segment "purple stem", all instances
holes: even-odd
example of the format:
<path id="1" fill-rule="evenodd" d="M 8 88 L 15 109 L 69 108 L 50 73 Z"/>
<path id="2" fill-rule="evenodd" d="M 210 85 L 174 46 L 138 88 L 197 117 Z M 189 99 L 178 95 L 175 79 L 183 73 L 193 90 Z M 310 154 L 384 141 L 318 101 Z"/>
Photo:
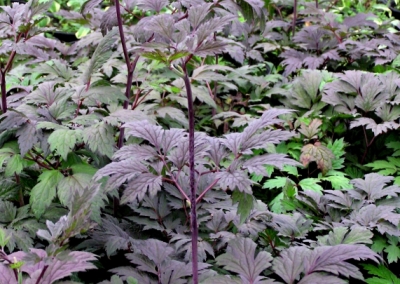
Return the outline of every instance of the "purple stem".
<path id="1" fill-rule="evenodd" d="M 186 62 L 184 62 L 182 68 L 184 72 L 184 76 L 183 78 L 185 85 L 187 96 L 188 104 L 189 126 L 189 165 L 190 173 L 189 180 L 191 196 L 190 195 L 191 209 L 191 230 L 192 258 L 192 262 L 193 284 L 198 284 L 198 231 L 196 205 L 196 185 L 195 178 L 194 143 L 195 117 L 194 113 L 193 98 L 190 80 L 188 74 L 186 66 Z"/>

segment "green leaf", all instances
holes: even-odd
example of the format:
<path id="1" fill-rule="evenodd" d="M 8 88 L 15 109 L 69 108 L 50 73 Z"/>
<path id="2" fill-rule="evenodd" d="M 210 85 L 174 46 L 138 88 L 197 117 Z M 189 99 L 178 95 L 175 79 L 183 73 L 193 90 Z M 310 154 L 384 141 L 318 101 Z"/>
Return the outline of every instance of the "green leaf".
<path id="1" fill-rule="evenodd" d="M 386 267 L 383 265 L 379 265 L 378 267 L 370 264 L 362 264 L 363 268 L 369 272 L 367 273 L 380 277 L 380 278 L 375 277 L 366 279 L 366 283 L 371 284 L 389 284 L 387 283 L 394 284 L 400 284 L 400 279 L 392 272 Z"/>
<path id="2" fill-rule="evenodd" d="M 331 150 L 332 152 L 337 158 L 345 154 L 344 148 L 345 148 L 344 138 L 343 138 L 335 140 L 332 144 L 332 141 L 329 141 L 328 145 L 327 143 L 327 148 Z"/>
<path id="3" fill-rule="evenodd" d="M 69 205 L 73 197 L 77 192 L 82 195 L 84 190 L 89 186 L 93 175 L 86 174 L 82 173 L 77 173 L 70 176 L 65 177 L 59 181 L 57 188 L 58 189 L 57 193 L 61 203 L 66 206 Z"/>
<path id="4" fill-rule="evenodd" d="M 378 253 L 381 253 L 384 249 L 388 245 L 386 239 L 380 236 L 378 236 L 373 239 L 373 245 L 371 247 L 372 250 Z"/>
<path id="5" fill-rule="evenodd" d="M 2 248 L 3 249 L 7 244 L 10 239 L 11 236 L 7 236 L 6 232 L 4 231 L 6 230 L 2 230 L 4 229 L 0 227 L 0 248 Z"/>
<path id="6" fill-rule="evenodd" d="M 114 38 L 117 34 L 118 30 L 117 29 L 113 29 L 101 40 L 92 56 L 88 66 L 86 67 L 85 72 L 83 75 L 83 81 L 85 84 L 90 83 L 90 80 L 93 72 L 97 71 L 107 60 L 111 57 L 112 51 L 111 47 L 115 44 L 115 38 Z"/>
<path id="7" fill-rule="evenodd" d="M 395 165 L 385 160 L 378 160 L 371 163 L 365 164 L 365 166 L 370 167 L 374 170 L 385 169 L 393 169 L 395 173 L 397 170 Z"/>
<path id="8" fill-rule="evenodd" d="M 38 218 L 44 213 L 46 209 L 51 203 L 53 199 L 56 195 L 56 187 L 60 180 L 65 177 L 57 170 L 48 170 L 50 171 L 45 171 L 40 175 L 38 179 L 39 183 L 34 186 L 31 191 L 30 202 L 33 211 L 36 217 Z"/>
<path id="9" fill-rule="evenodd" d="M 110 158 L 111 158 L 114 152 L 114 131 L 113 127 L 103 122 L 98 122 L 100 123 L 95 124 L 88 128 L 83 131 L 83 139 L 85 143 L 89 145 L 89 147 L 92 151 L 97 152 Z"/>
<path id="10" fill-rule="evenodd" d="M 18 154 L 16 154 L 10 158 L 7 163 L 5 170 L 5 176 L 8 177 L 12 176 L 15 174 L 20 174 L 26 164 L 22 157 Z"/>
<path id="11" fill-rule="evenodd" d="M 286 185 L 287 179 L 286 177 L 274 177 L 276 178 L 271 178 L 266 181 L 263 186 L 263 188 L 270 189 L 278 188 L 282 188 Z"/>
<path id="12" fill-rule="evenodd" d="M 347 178 L 342 176 L 327 176 L 329 177 L 325 177 L 321 178 L 321 180 L 325 180 L 331 182 L 333 190 L 334 189 L 350 189 L 354 187 L 350 184 L 350 179 Z"/>
<path id="13" fill-rule="evenodd" d="M 82 139 L 82 134 L 81 130 L 59 129 L 57 129 L 50 135 L 48 139 L 48 143 L 50 144 L 50 149 L 51 151 L 55 151 L 65 160 L 67 160 L 68 153 L 74 148 L 76 143 L 81 141 Z"/>
<path id="14" fill-rule="evenodd" d="M 238 213 L 240 216 L 240 222 L 242 225 L 250 214 L 251 211 L 254 207 L 254 198 L 252 194 L 245 193 L 238 190 L 235 190 L 232 195 L 233 203 L 238 203 Z"/>
<path id="15" fill-rule="evenodd" d="M 319 142 L 315 142 L 314 144 L 308 144 L 304 146 L 303 147 L 301 151 L 302 153 L 300 157 L 300 161 L 304 166 L 308 166 L 310 162 L 316 162 L 318 167 L 322 172 L 325 175 L 331 168 L 332 170 L 332 161 L 335 157 L 331 150 L 326 147 Z"/>
<path id="16" fill-rule="evenodd" d="M 396 245 L 392 244 L 388 246 L 383 250 L 389 255 L 387 256 L 388 262 L 389 264 L 393 262 L 397 262 L 397 261 L 400 257 L 400 249 L 398 245 Z"/>
<path id="17" fill-rule="evenodd" d="M 323 190 L 323 188 L 318 184 L 319 180 L 315 178 L 307 178 L 302 180 L 301 180 L 299 184 L 302 188 L 304 190 L 310 190 L 318 192 L 322 192 Z"/>

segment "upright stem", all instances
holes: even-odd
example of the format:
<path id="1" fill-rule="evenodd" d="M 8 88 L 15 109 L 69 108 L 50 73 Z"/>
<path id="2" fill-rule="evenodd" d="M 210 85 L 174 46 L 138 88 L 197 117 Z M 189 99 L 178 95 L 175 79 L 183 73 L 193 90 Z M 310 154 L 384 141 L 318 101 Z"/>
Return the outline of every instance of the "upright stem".
<path id="1" fill-rule="evenodd" d="M 293 38 L 295 34 L 296 23 L 297 19 L 297 0 L 294 0 L 293 16 L 292 31 L 292 35 L 293 33 L 292 38 Z"/>
<path id="2" fill-rule="evenodd" d="M 184 74 L 183 80 L 184 80 L 187 96 L 188 104 L 189 126 L 189 165 L 190 173 L 189 180 L 191 196 L 190 195 L 191 209 L 191 230 L 192 258 L 192 262 L 193 284 L 198 284 L 198 227 L 197 223 L 196 200 L 196 188 L 195 175 L 194 152 L 194 141 L 195 119 L 193 102 L 193 98 L 190 80 L 188 74 L 185 61 L 182 67 Z"/>
<path id="3" fill-rule="evenodd" d="M 6 71 L 1 71 L 1 75 L 0 73 L 1 79 L 1 94 L 2 110 L 3 114 L 7 112 L 7 100 L 6 83 L 6 78 L 5 80 L 6 75 Z"/>

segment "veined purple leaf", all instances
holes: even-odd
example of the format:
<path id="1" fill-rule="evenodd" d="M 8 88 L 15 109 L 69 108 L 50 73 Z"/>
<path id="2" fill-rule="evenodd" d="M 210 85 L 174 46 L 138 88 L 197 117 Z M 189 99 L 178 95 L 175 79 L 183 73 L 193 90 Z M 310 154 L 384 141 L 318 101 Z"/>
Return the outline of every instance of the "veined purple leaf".
<path id="1" fill-rule="evenodd" d="M 14 284 L 18 284 L 18 282 L 14 273 L 13 269 L 12 269 L 8 266 L 2 263 L 0 263 L 0 283 Z"/>
<path id="2" fill-rule="evenodd" d="M 383 176 L 379 174 L 374 173 L 370 173 L 365 175 L 364 179 L 355 179 L 351 181 L 355 188 L 361 190 L 367 194 L 367 200 L 374 201 L 388 196 L 395 197 L 400 193 L 400 187 L 396 186 L 392 186 L 386 187 L 387 184 L 393 181 L 393 177 L 387 176 Z"/>
<path id="3" fill-rule="evenodd" d="M 94 8 L 100 5 L 103 1 L 104 0 L 87 0 L 82 6 L 80 11 L 83 16 L 85 17 L 85 15 L 86 15 L 93 11 Z"/>
<path id="4" fill-rule="evenodd" d="M 165 6 L 169 4 L 169 1 L 167 0 L 138 0 L 137 3 L 138 7 L 146 11 L 151 10 L 157 12 L 155 13 L 159 13 Z"/>
<path id="5" fill-rule="evenodd" d="M 145 28 L 149 31 L 153 32 L 159 35 L 168 40 L 173 41 L 173 34 L 175 30 L 175 22 L 172 15 L 168 14 L 160 14 L 162 15 L 153 16 L 147 23 Z M 156 0 L 149 0 L 151 1 L 155 1 Z"/>
<path id="6" fill-rule="evenodd" d="M 334 246 L 324 246 L 315 248 L 312 252 L 307 255 L 304 260 L 304 266 L 306 275 L 319 271 L 323 271 L 338 275 L 343 275 L 347 277 L 351 277 L 362 280 L 363 278 L 362 274 L 357 267 L 344 261 L 351 259 L 360 260 L 370 259 L 376 262 L 379 262 L 380 257 L 370 249 L 363 245 L 353 245 L 342 244 Z"/>
<path id="7" fill-rule="evenodd" d="M 300 275 L 304 270 L 304 260 L 306 256 L 310 254 L 310 251 L 305 247 L 291 247 L 281 252 L 280 256 L 274 259 L 273 264 L 273 268 L 274 272 L 280 276 L 286 283 L 291 284 L 295 283 L 295 281 L 299 279 Z"/>
<path id="8" fill-rule="evenodd" d="M 140 121 L 138 122 L 134 122 L 125 124 L 126 132 L 127 136 L 133 136 L 147 140 L 149 142 L 159 150 L 161 149 L 164 132 L 164 131 L 161 126 L 151 124 L 147 121 Z"/>
<path id="9" fill-rule="evenodd" d="M 153 147 L 147 145 L 129 144 L 131 145 L 124 146 L 113 155 L 113 160 L 124 160 L 134 158 L 134 159 L 143 160 L 149 160 L 153 159 L 157 156 L 157 152 L 156 151 Z"/>
<path id="10" fill-rule="evenodd" d="M 251 186 L 254 182 L 250 180 L 246 172 L 245 172 L 241 170 L 236 170 L 232 172 L 225 171 L 223 172 L 219 172 L 215 175 L 218 180 L 217 184 L 224 190 L 232 190 L 238 189 L 239 191 L 247 193 L 252 194 L 252 191 Z"/>
<path id="11" fill-rule="evenodd" d="M 25 155 L 39 140 L 38 136 L 41 135 L 42 131 L 41 130 L 36 128 L 37 122 L 32 120 L 29 120 L 24 126 L 19 129 L 18 129 L 16 134 L 18 138 L 18 142 L 20 150 L 21 156 L 25 156 Z"/>
<path id="12" fill-rule="evenodd" d="M 140 160 L 134 159 L 128 159 L 118 162 L 113 162 L 107 165 L 98 171 L 95 176 L 95 180 L 100 180 L 102 177 L 111 176 L 108 180 L 108 186 L 112 189 L 117 188 L 121 185 L 126 181 L 130 181 L 142 173 L 148 172 L 147 168 Z"/>
<path id="13" fill-rule="evenodd" d="M 353 211 L 351 215 L 351 220 L 359 224 L 368 228 L 376 228 L 381 234 L 388 233 L 396 236 L 400 236 L 400 232 L 398 229 L 398 225 L 400 221 L 400 215 L 394 212 L 396 206 L 388 206 L 380 205 L 382 206 L 377 206 L 373 204 L 368 205 L 363 207 L 357 211 Z"/>
<path id="14" fill-rule="evenodd" d="M 216 260 L 219 265 L 223 265 L 225 269 L 239 274 L 243 280 L 247 283 L 262 283 L 258 281 L 265 279 L 265 277 L 260 276 L 261 272 L 271 266 L 272 257 L 269 253 L 265 251 L 261 251 L 256 255 L 256 245 L 251 239 L 247 238 L 238 238 L 228 243 L 229 244 L 225 254 L 220 255 Z"/>
<path id="15" fill-rule="evenodd" d="M 205 3 L 201 5 L 196 5 L 191 7 L 188 12 L 188 18 L 191 25 L 194 30 L 198 29 L 197 28 L 206 17 L 209 13 L 210 7 L 214 4 L 210 3 Z"/>
<path id="16" fill-rule="evenodd" d="M 220 139 L 211 138 L 211 136 L 208 141 L 210 145 L 210 147 L 207 154 L 211 159 L 214 163 L 218 168 L 221 162 L 227 155 L 228 154 L 225 148 L 222 144 Z"/>
<path id="17" fill-rule="evenodd" d="M 373 119 L 366 117 L 361 117 L 351 121 L 350 125 L 350 129 L 360 126 L 366 126 L 366 129 L 371 129 L 375 136 L 377 136 L 380 134 L 385 133 L 389 130 L 393 129 L 397 129 L 400 125 L 397 123 L 393 121 L 385 121 L 382 123 L 377 124 Z"/>
<path id="18" fill-rule="evenodd" d="M 249 172 L 258 175 L 266 176 L 267 172 L 265 168 L 265 165 L 270 165 L 278 168 L 282 170 L 285 165 L 300 166 L 301 166 L 301 164 L 294 160 L 286 157 L 285 155 L 281 154 L 263 154 L 265 155 L 257 156 L 251 158 L 244 162 L 243 167 L 248 169 Z"/>
<path id="19" fill-rule="evenodd" d="M 348 282 L 337 277 L 329 275 L 327 275 L 323 273 L 314 273 L 307 275 L 300 280 L 297 284 L 304 284 L 315 283 L 334 284 L 344 284 L 348 283 Z"/>
<path id="20" fill-rule="evenodd" d="M 103 35 L 106 35 L 108 31 L 112 29 L 113 27 L 118 25 L 117 15 L 115 6 L 113 5 L 109 7 L 108 7 L 103 16 L 101 22 L 100 27 Z"/>
<path id="21" fill-rule="evenodd" d="M 103 38 L 98 45 L 83 75 L 83 82 L 87 85 L 90 81 L 92 74 L 100 68 L 101 68 L 104 63 L 109 59 L 112 53 L 111 50 L 112 47 L 115 43 L 115 38 L 113 38 L 117 35 L 118 29 L 114 29 L 108 33 Z"/>
<path id="22" fill-rule="evenodd" d="M 134 202 L 137 198 L 140 202 L 148 191 L 151 197 L 156 196 L 157 192 L 161 190 L 162 180 L 162 176 L 158 176 L 151 173 L 141 173 L 132 179 L 127 185 L 124 191 L 124 193 L 121 199 L 121 203 Z"/>
<path id="23" fill-rule="evenodd" d="M 281 214 L 274 214 L 271 222 L 274 227 L 274 229 L 284 236 L 291 237 L 297 237 L 301 238 L 306 236 L 308 232 L 312 230 L 312 220 L 306 219 L 302 214 L 295 212 L 293 216 Z"/>
<path id="24" fill-rule="evenodd" d="M 89 147 L 92 151 L 97 152 L 110 158 L 111 158 L 114 152 L 114 131 L 113 127 L 103 122 L 98 123 L 94 124 L 89 127 L 84 129 L 83 133 L 83 141 L 90 146 Z"/>

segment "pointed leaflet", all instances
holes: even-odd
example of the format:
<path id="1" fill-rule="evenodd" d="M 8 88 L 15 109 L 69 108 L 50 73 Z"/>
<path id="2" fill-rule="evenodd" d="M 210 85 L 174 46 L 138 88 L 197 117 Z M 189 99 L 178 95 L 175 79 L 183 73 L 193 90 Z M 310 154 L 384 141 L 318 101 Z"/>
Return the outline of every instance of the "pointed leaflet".
<path id="1" fill-rule="evenodd" d="M 167 5 L 169 4 L 169 1 L 167 0 L 138 0 L 137 4 L 139 8 L 144 10 L 147 11 L 149 10 L 154 11 L 158 13 Z"/>
<path id="2" fill-rule="evenodd" d="M 197 28 L 206 17 L 209 13 L 210 8 L 214 4 L 210 3 L 205 3 L 201 5 L 197 5 L 190 7 L 190 8 L 188 12 L 188 19 L 193 29 L 194 30 L 198 29 Z"/>
<path id="3" fill-rule="evenodd" d="M 97 6 L 103 2 L 103 0 L 87 0 L 82 6 L 80 11 L 81 13 L 84 17 L 91 12 L 93 12 L 93 9 L 97 7 Z"/>
<path id="4" fill-rule="evenodd" d="M 306 139 L 313 139 L 318 138 L 317 134 L 319 133 L 319 128 L 322 124 L 322 121 L 319 119 L 313 119 L 308 126 L 306 124 L 302 122 L 301 124 L 301 128 L 298 131 L 304 135 Z"/>
<path id="5" fill-rule="evenodd" d="M 9 267 L 9 266 L 2 263 L 0 263 L 0 283 L 14 284 L 18 284 L 18 282 L 14 273 L 14 270 Z"/>
<path id="6" fill-rule="evenodd" d="M 113 155 L 113 160 L 123 160 L 132 158 L 140 160 L 151 160 L 157 157 L 157 153 L 153 146 L 145 145 L 129 144 L 131 145 L 124 146 Z"/>
<path id="7" fill-rule="evenodd" d="M 141 161 L 134 159 L 128 159 L 118 162 L 113 162 L 98 170 L 95 176 L 95 180 L 97 181 L 104 177 L 110 176 L 107 183 L 109 190 L 116 189 L 126 181 L 129 181 L 135 178 L 142 173 L 147 173 L 148 171 L 147 167 L 141 163 Z"/>
<path id="8" fill-rule="evenodd" d="M 285 165 L 300 166 L 300 164 L 294 160 L 289 158 L 286 158 L 286 156 L 281 154 L 266 154 L 264 155 L 256 156 L 252 158 L 251 158 L 244 162 L 243 167 L 248 169 L 249 172 L 258 175 L 266 176 L 267 172 L 264 165 L 268 165 L 276 167 L 282 170 Z"/>
<path id="9" fill-rule="evenodd" d="M 303 147 L 301 151 L 302 153 L 300 157 L 300 160 L 304 166 L 308 166 L 310 162 L 316 162 L 318 167 L 322 172 L 324 174 L 326 174 L 332 167 L 332 161 L 335 157 L 330 149 L 323 145 L 319 142 L 315 142 L 314 144 L 308 144 L 304 146 Z"/>
<path id="10" fill-rule="evenodd" d="M 355 179 L 351 181 L 355 188 L 364 191 L 367 195 L 367 199 L 370 200 L 375 201 L 384 197 L 389 197 L 387 196 L 395 197 L 400 194 L 400 187 L 395 185 L 386 187 L 387 184 L 393 181 L 393 177 L 389 177 L 383 176 L 379 174 L 374 173 L 370 173 L 365 175 L 364 179 Z"/>
<path id="11" fill-rule="evenodd" d="M 340 244 L 372 244 L 373 233 L 369 230 L 363 227 L 353 226 L 352 228 L 340 227 L 334 227 L 332 231 L 327 235 L 318 237 L 318 242 L 322 245 L 332 246 Z"/>
<path id="12" fill-rule="evenodd" d="M 37 130 L 36 127 L 36 122 L 31 120 L 29 120 L 24 126 L 18 129 L 16 134 L 18 138 L 18 142 L 21 154 L 21 156 L 25 156 L 25 155 L 39 140 L 37 136 L 41 134 L 41 130 Z"/>
<path id="13" fill-rule="evenodd" d="M 370 264 L 363 264 L 363 268 L 369 272 L 367 273 L 380 277 L 380 278 L 375 277 L 366 279 L 366 283 L 371 284 L 385 284 L 389 283 L 394 284 L 400 284 L 400 279 L 390 270 L 384 265 L 374 266 Z"/>
<path id="14" fill-rule="evenodd" d="M 311 252 L 307 248 L 303 247 L 291 247 L 287 249 L 280 253 L 279 257 L 275 258 L 273 262 L 273 271 L 281 277 L 285 282 L 290 284 L 295 283 L 295 280 L 298 280 L 300 275 L 304 270 L 303 262 L 304 258 Z"/>
<path id="15" fill-rule="evenodd" d="M 58 183 L 57 190 L 58 196 L 60 201 L 63 205 L 68 206 L 73 199 L 74 195 L 78 193 L 83 195 L 83 191 L 91 184 L 92 175 L 83 173 L 75 173 L 64 178 Z"/>
<path id="16" fill-rule="evenodd" d="M 57 153 L 65 160 L 63 161 L 67 160 L 67 156 L 70 151 L 74 148 L 76 143 L 80 142 L 82 139 L 82 134 L 81 130 L 77 129 L 76 130 L 64 129 L 56 129 L 48 138 L 48 142 L 50 145 L 50 150 L 53 151 L 57 150 Z"/>
<path id="17" fill-rule="evenodd" d="M 304 247 L 292 247 L 283 251 L 278 258 L 275 259 L 273 263 L 273 270 L 287 283 L 294 283 L 298 278 L 303 271 L 307 276 L 315 272 L 322 271 L 337 275 L 341 274 L 347 277 L 351 277 L 359 279 L 363 279 L 362 275 L 357 267 L 344 261 L 350 259 L 354 259 L 358 260 L 363 259 L 370 259 L 378 263 L 379 256 L 367 247 L 362 245 L 353 245 L 341 244 L 334 246 L 327 246 L 317 247 L 312 251 Z M 340 277 L 336 279 L 340 282 Z M 317 276 L 313 278 L 319 279 Z M 323 277 L 319 281 L 323 281 Z"/>
<path id="18" fill-rule="evenodd" d="M 130 202 L 134 202 L 137 198 L 138 201 L 142 201 L 146 193 L 149 191 L 150 197 L 154 197 L 157 193 L 157 192 L 161 190 L 162 180 L 162 176 L 158 176 L 151 173 L 141 173 L 128 183 L 124 191 L 124 193 L 121 199 L 122 204 Z"/>
<path id="19" fill-rule="evenodd" d="M 89 261 L 93 261 L 97 260 L 96 256 L 88 252 L 74 251 L 69 253 L 65 258 L 67 260 L 61 260 L 57 258 L 51 258 L 51 261 L 45 257 L 40 257 L 40 262 L 36 264 L 25 264 L 22 269 L 23 272 L 29 269 L 29 274 L 31 277 L 27 283 L 39 283 L 39 278 L 41 283 L 46 284 L 50 284 L 56 281 L 71 275 L 72 273 L 77 272 L 85 271 L 89 269 L 95 269 L 96 267 Z M 31 249 L 32 252 L 37 253 L 46 254 L 46 252 L 42 250 L 36 249 Z M 48 265 L 48 266 L 44 273 L 42 273 L 44 265 Z"/>
<path id="20" fill-rule="evenodd" d="M 363 276 L 357 267 L 344 261 L 351 259 L 360 260 L 370 259 L 376 262 L 379 262 L 380 257 L 370 249 L 363 245 L 353 245 L 341 244 L 334 246 L 324 246 L 315 248 L 304 260 L 305 273 L 308 274 L 319 271 L 323 271 L 338 275 L 343 275 L 347 277 L 351 277 L 362 280 Z"/>
<path id="21" fill-rule="evenodd" d="M 45 210 L 51 203 L 56 194 L 56 187 L 58 183 L 64 176 L 57 170 L 49 170 L 43 172 L 38 179 L 39 182 L 32 188 L 30 195 L 30 202 L 33 212 L 38 219 L 45 211 Z"/>
<path id="22" fill-rule="evenodd" d="M 237 273 L 244 279 L 250 283 L 254 283 L 261 280 L 265 278 L 260 275 L 264 270 L 271 266 L 272 257 L 269 253 L 265 251 L 261 251 L 256 255 L 256 245 L 251 239 L 247 238 L 237 238 L 229 243 L 226 253 L 221 255 L 216 259 L 218 264 L 224 266 L 224 268 L 230 271 Z"/>
<path id="23" fill-rule="evenodd" d="M 368 228 L 376 228 L 382 234 L 387 233 L 396 236 L 400 236 L 400 232 L 397 227 L 400 221 L 400 215 L 395 212 L 395 206 L 377 206 L 373 204 L 368 205 L 363 207 L 357 211 L 353 211 L 351 215 L 351 220 L 359 224 Z"/>
<path id="24" fill-rule="evenodd" d="M 111 47 L 115 44 L 115 37 L 118 31 L 117 29 L 114 29 L 111 31 L 101 40 L 92 56 L 92 57 L 83 75 L 83 81 L 86 85 L 87 84 L 89 83 L 93 72 L 97 71 L 110 57 L 112 53 L 111 51 Z"/>
<path id="25" fill-rule="evenodd" d="M 232 195 L 232 200 L 233 204 L 238 203 L 238 207 L 237 212 L 240 216 L 240 222 L 242 225 L 249 216 L 251 212 L 251 211 L 254 207 L 253 203 L 255 202 L 253 195 L 235 190 Z"/>
<path id="26" fill-rule="evenodd" d="M 161 127 L 157 125 L 151 124 L 147 121 L 140 121 L 138 122 L 126 123 L 125 126 L 127 135 L 136 137 L 141 138 L 148 141 L 149 142 L 158 149 L 160 149 L 162 144 L 163 137 L 164 131 Z"/>
<path id="27" fill-rule="evenodd" d="M 361 117 L 351 121 L 350 125 L 350 129 L 360 126 L 366 126 L 366 129 L 371 129 L 375 136 L 386 132 L 389 130 L 393 129 L 397 129 L 399 126 L 399 124 L 393 121 L 385 121 L 382 123 L 377 124 L 373 119 L 365 117 Z"/>
<path id="28" fill-rule="evenodd" d="M 110 158 L 112 157 L 114 150 L 114 131 L 113 127 L 103 122 L 99 122 L 89 127 L 84 129 L 83 134 L 83 141 L 87 144 L 92 151 L 97 152 Z"/>
<path id="29" fill-rule="evenodd" d="M 252 194 L 251 184 L 252 186 L 253 182 L 249 178 L 246 172 L 245 172 L 241 170 L 236 170 L 232 172 L 227 171 L 219 172 L 216 175 L 217 180 L 218 178 L 218 183 L 217 183 L 220 187 L 221 189 L 226 190 L 233 190 L 232 191 L 236 189 L 240 191 L 245 193 Z"/>
<path id="30" fill-rule="evenodd" d="M 174 26 L 175 22 L 172 15 L 168 14 L 162 14 L 160 15 L 154 16 L 149 20 L 146 23 L 145 29 L 149 31 L 153 32 L 171 41 L 173 41 L 173 34 L 175 30 Z M 161 58 L 164 56 L 160 56 L 160 61 L 165 61 Z"/>
<path id="31" fill-rule="evenodd" d="M 13 203 L 8 201 L 4 201 L 0 199 L 0 222 L 3 223 L 8 223 L 12 222 L 15 218 L 17 212 L 16 208 L 13 204 Z"/>
<path id="32" fill-rule="evenodd" d="M 113 28 L 113 27 L 118 25 L 118 20 L 115 5 L 113 5 L 109 7 L 108 8 L 103 15 L 100 26 L 101 30 L 103 36 L 107 34 L 107 32 Z"/>

